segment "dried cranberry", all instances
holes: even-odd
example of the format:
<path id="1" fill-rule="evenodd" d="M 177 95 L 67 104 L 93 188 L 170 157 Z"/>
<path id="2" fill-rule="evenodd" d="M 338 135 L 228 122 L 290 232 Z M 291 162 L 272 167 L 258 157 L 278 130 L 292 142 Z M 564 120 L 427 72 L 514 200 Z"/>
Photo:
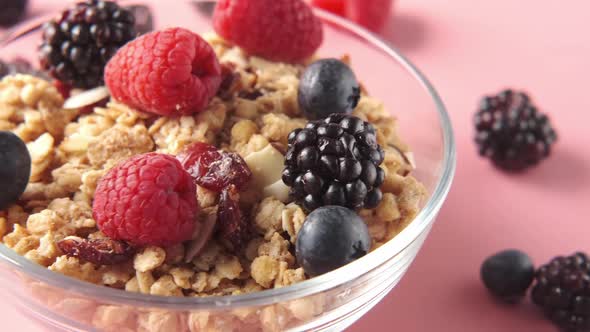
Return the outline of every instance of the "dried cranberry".
<path id="1" fill-rule="evenodd" d="M 221 64 L 221 71 L 222 81 L 218 90 L 217 95 L 221 98 L 225 100 L 231 98 L 234 93 L 240 89 L 240 74 L 235 71 L 236 66 L 232 63 Z"/>
<path id="2" fill-rule="evenodd" d="M 219 192 L 233 184 L 238 189 L 242 189 L 246 183 L 250 180 L 252 173 L 243 159 L 237 153 L 221 152 L 217 151 L 215 147 L 204 143 L 199 142 L 190 146 L 181 153 L 177 158 L 180 160 L 184 167 L 195 180 L 197 184 L 215 192 Z"/>
<path id="3" fill-rule="evenodd" d="M 135 253 L 135 248 L 122 241 L 118 241 L 106 238 L 96 239 L 90 239 L 90 240 L 74 237 L 68 237 L 56 243 L 62 252 L 71 257 L 77 257 L 83 260 L 99 265 L 113 265 L 125 262 L 131 259 Z"/>
<path id="4" fill-rule="evenodd" d="M 242 213 L 239 207 L 239 195 L 235 186 L 231 185 L 222 191 L 218 207 L 217 220 L 218 230 L 221 238 L 228 249 L 235 251 L 245 246 L 251 234 L 248 221 Z"/>

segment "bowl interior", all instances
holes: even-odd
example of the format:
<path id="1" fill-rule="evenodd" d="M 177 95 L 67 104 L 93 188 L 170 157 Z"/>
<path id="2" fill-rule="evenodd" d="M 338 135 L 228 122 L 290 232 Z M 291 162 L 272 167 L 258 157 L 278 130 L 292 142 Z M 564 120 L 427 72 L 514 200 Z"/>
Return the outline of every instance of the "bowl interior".
<path id="1" fill-rule="evenodd" d="M 306 293 L 314 293 L 350 281 L 393 257 L 420 235 L 431 224 L 449 189 L 455 167 L 454 146 L 450 122 L 440 99 L 432 87 L 420 72 L 399 53 L 362 28 L 331 14 L 318 10 L 318 14 L 325 23 L 325 38 L 319 53 L 321 57 L 340 57 L 346 55 L 350 57 L 353 69 L 369 94 L 381 100 L 392 114 L 399 119 L 398 124 L 401 136 L 411 147 L 418 167 L 414 174 L 428 188 L 429 196 L 422 211 L 413 223 L 394 239 L 374 252 L 341 269 L 296 285 L 249 295 L 203 299 L 202 304 L 212 304 L 219 300 L 228 305 L 256 301 L 269 302 L 278 301 L 277 296 L 301 297 Z M 75 281 L 34 265 L 0 244 L 0 256 L 10 261 L 12 265 L 41 280 L 66 288 L 73 288 L 93 296 L 105 296 L 137 304 L 147 300 L 154 304 L 193 305 L 200 300 L 168 299 L 121 292 Z M 200 1 L 121 1 L 130 4 L 141 3 L 151 7 L 157 29 L 180 25 L 199 33 L 212 32 L 210 18 Z M 45 17 L 26 23 L 11 35 L 18 37 L 0 47 L 0 59 L 7 60 L 18 56 L 37 64 L 36 50 L 41 38 L 40 30 L 35 28 L 49 17 Z"/>

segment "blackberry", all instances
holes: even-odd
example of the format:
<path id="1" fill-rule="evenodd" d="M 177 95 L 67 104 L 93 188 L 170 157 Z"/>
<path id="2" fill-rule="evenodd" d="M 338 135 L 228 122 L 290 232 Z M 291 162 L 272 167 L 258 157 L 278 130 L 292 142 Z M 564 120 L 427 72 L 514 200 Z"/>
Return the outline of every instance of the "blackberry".
<path id="1" fill-rule="evenodd" d="M 99 0 L 91 0 L 78 4 L 62 13 L 59 18 L 46 24 L 43 33 L 43 41 L 39 49 L 41 67 L 49 72 L 51 76 L 64 83 L 77 88 L 90 88 L 102 85 L 104 68 L 109 59 L 115 54 L 118 49 L 136 36 L 134 25 L 135 19 L 132 13 L 127 9 L 121 8 L 115 2 Z"/>
<path id="2" fill-rule="evenodd" d="M 568 257 L 556 257 L 547 264 L 541 267 L 536 271 L 535 280 L 531 296 L 534 303 L 543 309 L 547 317 L 564 331 L 573 332 L 590 331 L 590 261 L 587 255 L 583 253 L 577 253 Z"/>
<path id="3" fill-rule="evenodd" d="M 377 142 L 375 129 L 372 125 L 352 115 L 340 113 L 331 115 L 324 120 L 309 122 L 304 129 L 295 129 L 288 137 L 289 147 L 285 157 L 285 167 L 282 177 L 284 183 L 291 187 L 290 193 L 294 200 L 308 211 L 312 211 L 321 206 L 330 205 L 344 206 L 353 209 L 377 207 L 382 197 L 380 187 L 384 178 L 383 170 L 378 166 L 383 162 L 384 152 Z"/>
<path id="4" fill-rule="evenodd" d="M 474 117 L 477 134 L 475 140 L 479 148 L 480 155 L 489 157 L 495 165 L 503 169 L 517 171 L 534 165 L 549 156 L 552 144 L 556 141 L 557 136 L 546 115 L 540 113 L 532 103 L 528 95 L 522 92 L 516 92 L 512 90 L 505 90 L 497 95 L 483 98 L 479 110 Z"/>
<path id="5" fill-rule="evenodd" d="M 26 11 L 28 3 L 28 0 L 0 0 L 0 26 L 7 27 L 11 26 L 17 23 L 23 16 Z"/>

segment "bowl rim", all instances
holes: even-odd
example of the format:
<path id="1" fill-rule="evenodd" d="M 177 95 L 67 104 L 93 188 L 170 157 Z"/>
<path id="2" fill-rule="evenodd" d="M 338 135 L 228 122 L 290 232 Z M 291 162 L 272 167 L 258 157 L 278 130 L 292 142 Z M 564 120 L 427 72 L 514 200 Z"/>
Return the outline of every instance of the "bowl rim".
<path id="1" fill-rule="evenodd" d="M 422 72 L 396 48 L 373 33 L 353 22 L 318 8 L 313 9 L 322 20 L 336 25 L 364 41 L 392 58 L 417 80 L 431 97 L 437 109 L 442 132 L 443 146 L 442 170 L 432 194 L 425 205 L 412 222 L 399 234 L 369 254 L 334 271 L 289 286 L 240 295 L 215 296 L 202 298 L 168 297 L 130 292 L 89 283 L 51 271 L 32 262 L 0 243 L 0 262 L 9 265 L 29 277 L 65 291 L 116 304 L 172 310 L 224 310 L 247 306 L 262 306 L 304 297 L 323 292 L 350 282 L 373 270 L 399 254 L 416 240 L 421 234 L 429 229 L 449 192 L 456 168 L 456 150 L 454 136 L 450 118 L 445 106 L 437 91 Z M 12 42 L 36 30 L 55 14 L 50 14 L 29 20 L 9 31 L 4 38 L 0 38 L 0 51 Z M 135 3 L 138 1 L 120 1 L 124 3 Z M 202 0 L 194 0 L 191 2 L 211 2 Z"/>

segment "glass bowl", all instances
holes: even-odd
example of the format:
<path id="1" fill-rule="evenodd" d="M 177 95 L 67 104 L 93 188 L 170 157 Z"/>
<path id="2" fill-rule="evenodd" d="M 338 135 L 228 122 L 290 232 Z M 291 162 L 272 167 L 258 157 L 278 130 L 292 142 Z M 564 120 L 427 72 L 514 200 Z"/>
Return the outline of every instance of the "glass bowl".
<path id="1" fill-rule="evenodd" d="M 55 330 L 78 331 L 116 330 L 121 331 L 202 331 L 206 330 L 233 331 L 280 331 L 327 330 L 340 331 L 352 324 L 383 298 L 399 282 L 420 249 L 432 226 L 450 188 L 455 168 L 455 146 L 450 120 L 441 99 L 423 74 L 398 51 L 366 30 L 348 21 L 318 9 L 317 13 L 325 23 L 325 40 L 319 52 L 322 57 L 350 56 L 355 73 L 371 95 L 381 99 L 389 110 L 398 118 L 401 136 L 412 148 L 417 166 L 414 174 L 428 188 L 429 196 L 415 220 L 396 237 L 363 258 L 332 272 L 291 286 L 244 295 L 200 298 L 179 298 L 137 294 L 90 284 L 61 275 L 33 263 L 0 244 L 0 286 L 4 288 L 5 300 L 20 308 L 24 314 Z M 151 7 L 157 28 L 181 26 L 200 33 L 211 31 L 210 18 L 202 1 L 152 1 L 123 1 L 124 4 L 143 4 Z M 18 55 L 36 64 L 36 46 L 41 38 L 39 26 L 53 16 L 48 16 L 32 20 L 11 31 L 0 43 L 0 57 L 6 60 Z"/>

